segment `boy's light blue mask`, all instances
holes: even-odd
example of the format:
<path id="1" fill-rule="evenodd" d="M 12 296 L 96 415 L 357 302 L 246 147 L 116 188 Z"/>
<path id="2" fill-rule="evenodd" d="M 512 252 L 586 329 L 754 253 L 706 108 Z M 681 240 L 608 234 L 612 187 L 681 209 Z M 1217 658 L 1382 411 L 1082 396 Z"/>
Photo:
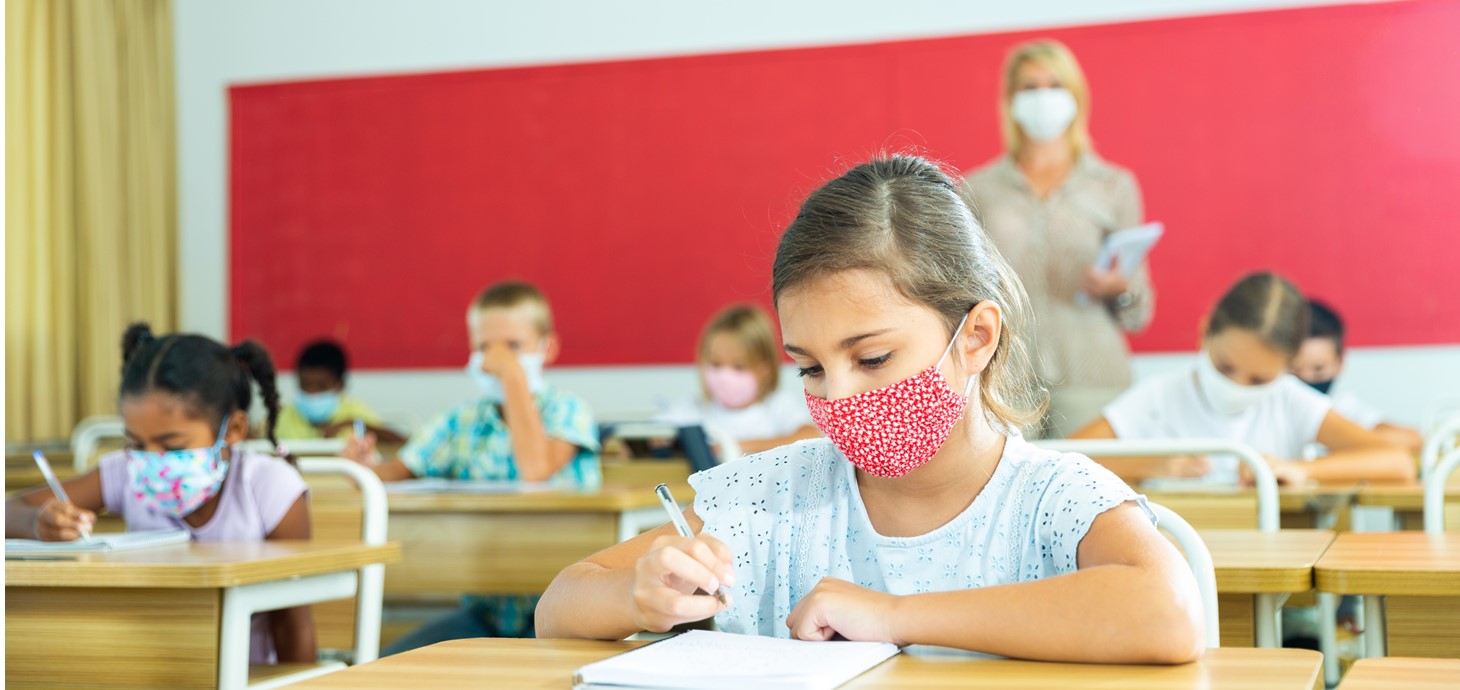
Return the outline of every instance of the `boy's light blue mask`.
<path id="1" fill-rule="evenodd" d="M 326 391 L 318 393 L 299 393 L 295 401 L 295 409 L 311 424 L 320 424 L 327 421 L 334 416 L 342 401 L 342 394 L 337 391 Z"/>
<path id="2" fill-rule="evenodd" d="M 481 370 L 484 354 L 479 351 L 471 354 L 466 370 L 479 389 L 483 397 L 489 402 L 500 403 L 505 400 L 505 392 L 499 378 Z M 517 359 L 525 374 L 529 389 L 534 394 L 540 393 L 546 386 L 543 378 L 544 358 L 543 353 L 517 353 Z"/>
<path id="3" fill-rule="evenodd" d="M 219 430 L 217 441 L 209 447 L 160 452 L 128 450 L 129 498 L 140 503 L 151 512 L 180 518 L 190 514 L 219 493 L 228 469 L 229 461 L 222 458 L 221 451 L 224 445 L 227 422 L 226 418 Z"/>

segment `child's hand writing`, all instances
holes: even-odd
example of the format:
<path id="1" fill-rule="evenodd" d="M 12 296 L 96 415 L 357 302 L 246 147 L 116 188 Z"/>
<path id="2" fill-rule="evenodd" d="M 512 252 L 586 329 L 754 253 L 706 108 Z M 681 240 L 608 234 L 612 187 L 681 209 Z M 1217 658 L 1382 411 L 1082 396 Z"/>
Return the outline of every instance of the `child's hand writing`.
<path id="1" fill-rule="evenodd" d="M 1303 486 L 1308 480 L 1306 465 L 1301 461 L 1284 460 L 1265 455 L 1264 459 L 1274 475 L 1278 483 L 1283 486 L 1296 487 Z M 1239 467 L 1239 476 L 1242 484 L 1249 486 L 1254 484 L 1255 480 L 1251 472 L 1245 464 Z"/>
<path id="2" fill-rule="evenodd" d="M 341 456 L 366 466 L 370 466 L 381 462 L 382 458 L 376 449 L 376 435 L 371 431 L 362 439 L 353 435 L 346 439 L 345 447 L 341 452 Z"/>
<path id="3" fill-rule="evenodd" d="M 803 598 L 786 620 L 792 639 L 819 641 L 831 640 L 838 635 L 849 640 L 891 642 L 901 645 L 906 643 L 895 638 L 893 619 L 894 610 L 898 597 L 858 586 L 835 578 L 827 577 L 822 579 L 810 593 Z"/>
<path id="4" fill-rule="evenodd" d="M 709 593 L 734 584 L 733 556 L 729 548 L 713 537 L 701 534 L 694 538 L 662 535 L 653 541 L 649 550 L 637 561 L 632 603 L 634 624 L 641 629 L 653 632 L 665 632 L 675 625 L 710 618 L 722 609 L 715 596 L 693 593 L 698 589 Z M 726 592 L 727 606 L 730 594 Z"/>
<path id="5" fill-rule="evenodd" d="M 94 512 L 82 509 L 72 504 L 52 498 L 43 505 L 37 515 L 37 522 L 35 530 L 36 537 L 43 541 L 71 541 L 81 538 L 82 533 L 92 533 L 97 518 Z"/>
<path id="6" fill-rule="evenodd" d="M 1209 473 L 1211 468 L 1209 459 L 1205 456 L 1182 455 L 1166 458 L 1163 464 L 1166 476 L 1186 478 L 1200 477 Z"/>

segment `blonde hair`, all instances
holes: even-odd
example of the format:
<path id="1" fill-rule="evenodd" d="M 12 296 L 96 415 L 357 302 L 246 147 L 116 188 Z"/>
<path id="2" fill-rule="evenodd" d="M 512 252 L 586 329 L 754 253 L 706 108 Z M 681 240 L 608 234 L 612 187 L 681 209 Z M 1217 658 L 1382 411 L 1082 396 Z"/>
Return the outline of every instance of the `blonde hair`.
<path id="1" fill-rule="evenodd" d="M 1024 133 L 1011 115 L 1011 103 L 1017 87 L 1016 78 L 1019 68 L 1027 62 L 1034 62 L 1053 72 L 1060 85 L 1072 94 L 1078 106 L 1078 111 L 1068 130 L 1068 139 L 1075 159 L 1093 150 L 1088 126 L 1090 104 L 1088 85 L 1082 69 L 1071 51 L 1063 44 L 1052 39 L 1039 39 L 1015 46 L 1009 53 L 1004 66 L 1000 114 L 1005 147 L 1011 156 L 1018 156 L 1025 141 Z"/>
<path id="2" fill-rule="evenodd" d="M 550 335 L 553 331 L 553 326 L 551 310 L 545 295 L 537 288 L 529 283 L 517 281 L 505 281 L 491 285 L 480 292 L 473 302 L 471 312 L 477 312 L 492 308 L 509 309 L 523 308 L 528 313 L 540 335 Z"/>
<path id="3" fill-rule="evenodd" d="M 752 365 L 763 366 L 765 373 L 760 374 L 760 390 L 756 400 L 761 400 L 776 390 L 779 384 L 779 368 L 780 360 L 776 337 L 771 320 L 762 308 L 749 304 L 736 304 L 723 309 L 708 322 L 700 337 L 697 356 L 701 362 L 708 362 L 710 341 L 714 335 L 722 333 L 732 336 L 745 350 Z"/>
<path id="4" fill-rule="evenodd" d="M 856 269 L 876 270 L 886 275 L 900 295 L 931 308 L 943 318 L 950 339 L 959 323 L 976 304 L 990 300 L 1002 308 L 1002 326 L 995 352 L 977 383 L 986 417 L 994 427 L 1012 431 L 1041 419 L 1048 395 L 1035 373 L 1027 335 L 1031 324 L 1023 285 L 972 215 L 970 203 L 956 191 L 962 185 L 935 164 L 918 156 L 890 155 L 857 166 L 811 193 L 781 238 L 773 269 L 773 295 L 776 300 L 787 290 L 815 278 Z"/>

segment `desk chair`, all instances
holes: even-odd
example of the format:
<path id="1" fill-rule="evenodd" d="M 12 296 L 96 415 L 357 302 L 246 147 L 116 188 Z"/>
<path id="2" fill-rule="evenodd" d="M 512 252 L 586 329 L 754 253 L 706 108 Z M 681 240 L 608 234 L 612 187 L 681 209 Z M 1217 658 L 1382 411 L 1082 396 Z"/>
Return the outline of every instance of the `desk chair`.
<path id="1" fill-rule="evenodd" d="M 305 475 L 343 475 L 353 481 L 359 489 L 363 506 L 362 515 L 361 538 L 364 543 L 373 545 L 386 543 L 388 510 L 386 493 L 378 477 L 370 470 L 348 459 L 315 457 L 298 459 L 298 470 Z M 380 627 L 382 615 L 384 564 L 361 567 L 355 587 L 340 592 L 341 598 L 356 595 L 354 646 L 349 660 L 356 665 L 373 661 L 378 657 Z M 345 663 L 335 661 L 311 665 L 302 665 L 283 674 L 267 667 L 252 669 L 237 669 L 220 667 L 220 687 L 241 687 L 235 680 L 242 671 L 265 679 L 246 685 L 251 690 L 277 688 L 345 668 Z M 246 592 L 226 605 L 222 633 L 226 644 L 242 644 L 246 649 L 249 642 L 251 614 L 257 612 L 249 606 Z"/>
<path id="2" fill-rule="evenodd" d="M 1452 448 L 1432 469 L 1429 475 L 1424 481 L 1424 531 L 1429 534 L 1440 534 L 1444 532 L 1445 526 L 1444 514 L 1446 487 L 1449 477 L 1460 465 L 1460 448 Z"/>
<path id="3" fill-rule="evenodd" d="M 1205 616 L 1207 643 L 1208 648 L 1220 647 L 1220 632 L 1216 583 L 1214 565 L 1209 551 L 1195 529 L 1175 512 L 1158 504 L 1148 502 L 1148 506 L 1157 518 L 1157 527 L 1172 537 L 1182 551 L 1197 581 Z"/>
<path id="4" fill-rule="evenodd" d="M 1426 480 L 1445 454 L 1460 447 L 1460 412 L 1457 412 L 1439 422 L 1429 433 L 1421 450 L 1419 472 L 1421 480 Z"/>
<path id="5" fill-rule="evenodd" d="M 126 439 L 123 420 L 118 416 L 90 416 L 79 422 L 72 432 L 70 443 L 73 456 L 73 467 L 78 474 L 88 470 L 92 456 L 97 452 L 100 441 L 104 439 Z"/>

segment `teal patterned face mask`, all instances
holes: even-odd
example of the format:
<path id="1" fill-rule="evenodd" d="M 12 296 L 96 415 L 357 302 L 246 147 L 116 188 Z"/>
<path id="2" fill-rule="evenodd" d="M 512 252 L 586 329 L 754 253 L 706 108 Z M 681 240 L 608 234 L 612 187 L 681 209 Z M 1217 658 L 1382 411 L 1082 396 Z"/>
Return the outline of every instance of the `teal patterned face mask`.
<path id="1" fill-rule="evenodd" d="M 180 518 L 190 514 L 218 494 L 227 472 L 229 462 L 221 456 L 228 422 L 226 418 L 213 446 L 201 448 L 161 452 L 128 450 L 129 491 L 132 497 L 151 512 Z"/>

